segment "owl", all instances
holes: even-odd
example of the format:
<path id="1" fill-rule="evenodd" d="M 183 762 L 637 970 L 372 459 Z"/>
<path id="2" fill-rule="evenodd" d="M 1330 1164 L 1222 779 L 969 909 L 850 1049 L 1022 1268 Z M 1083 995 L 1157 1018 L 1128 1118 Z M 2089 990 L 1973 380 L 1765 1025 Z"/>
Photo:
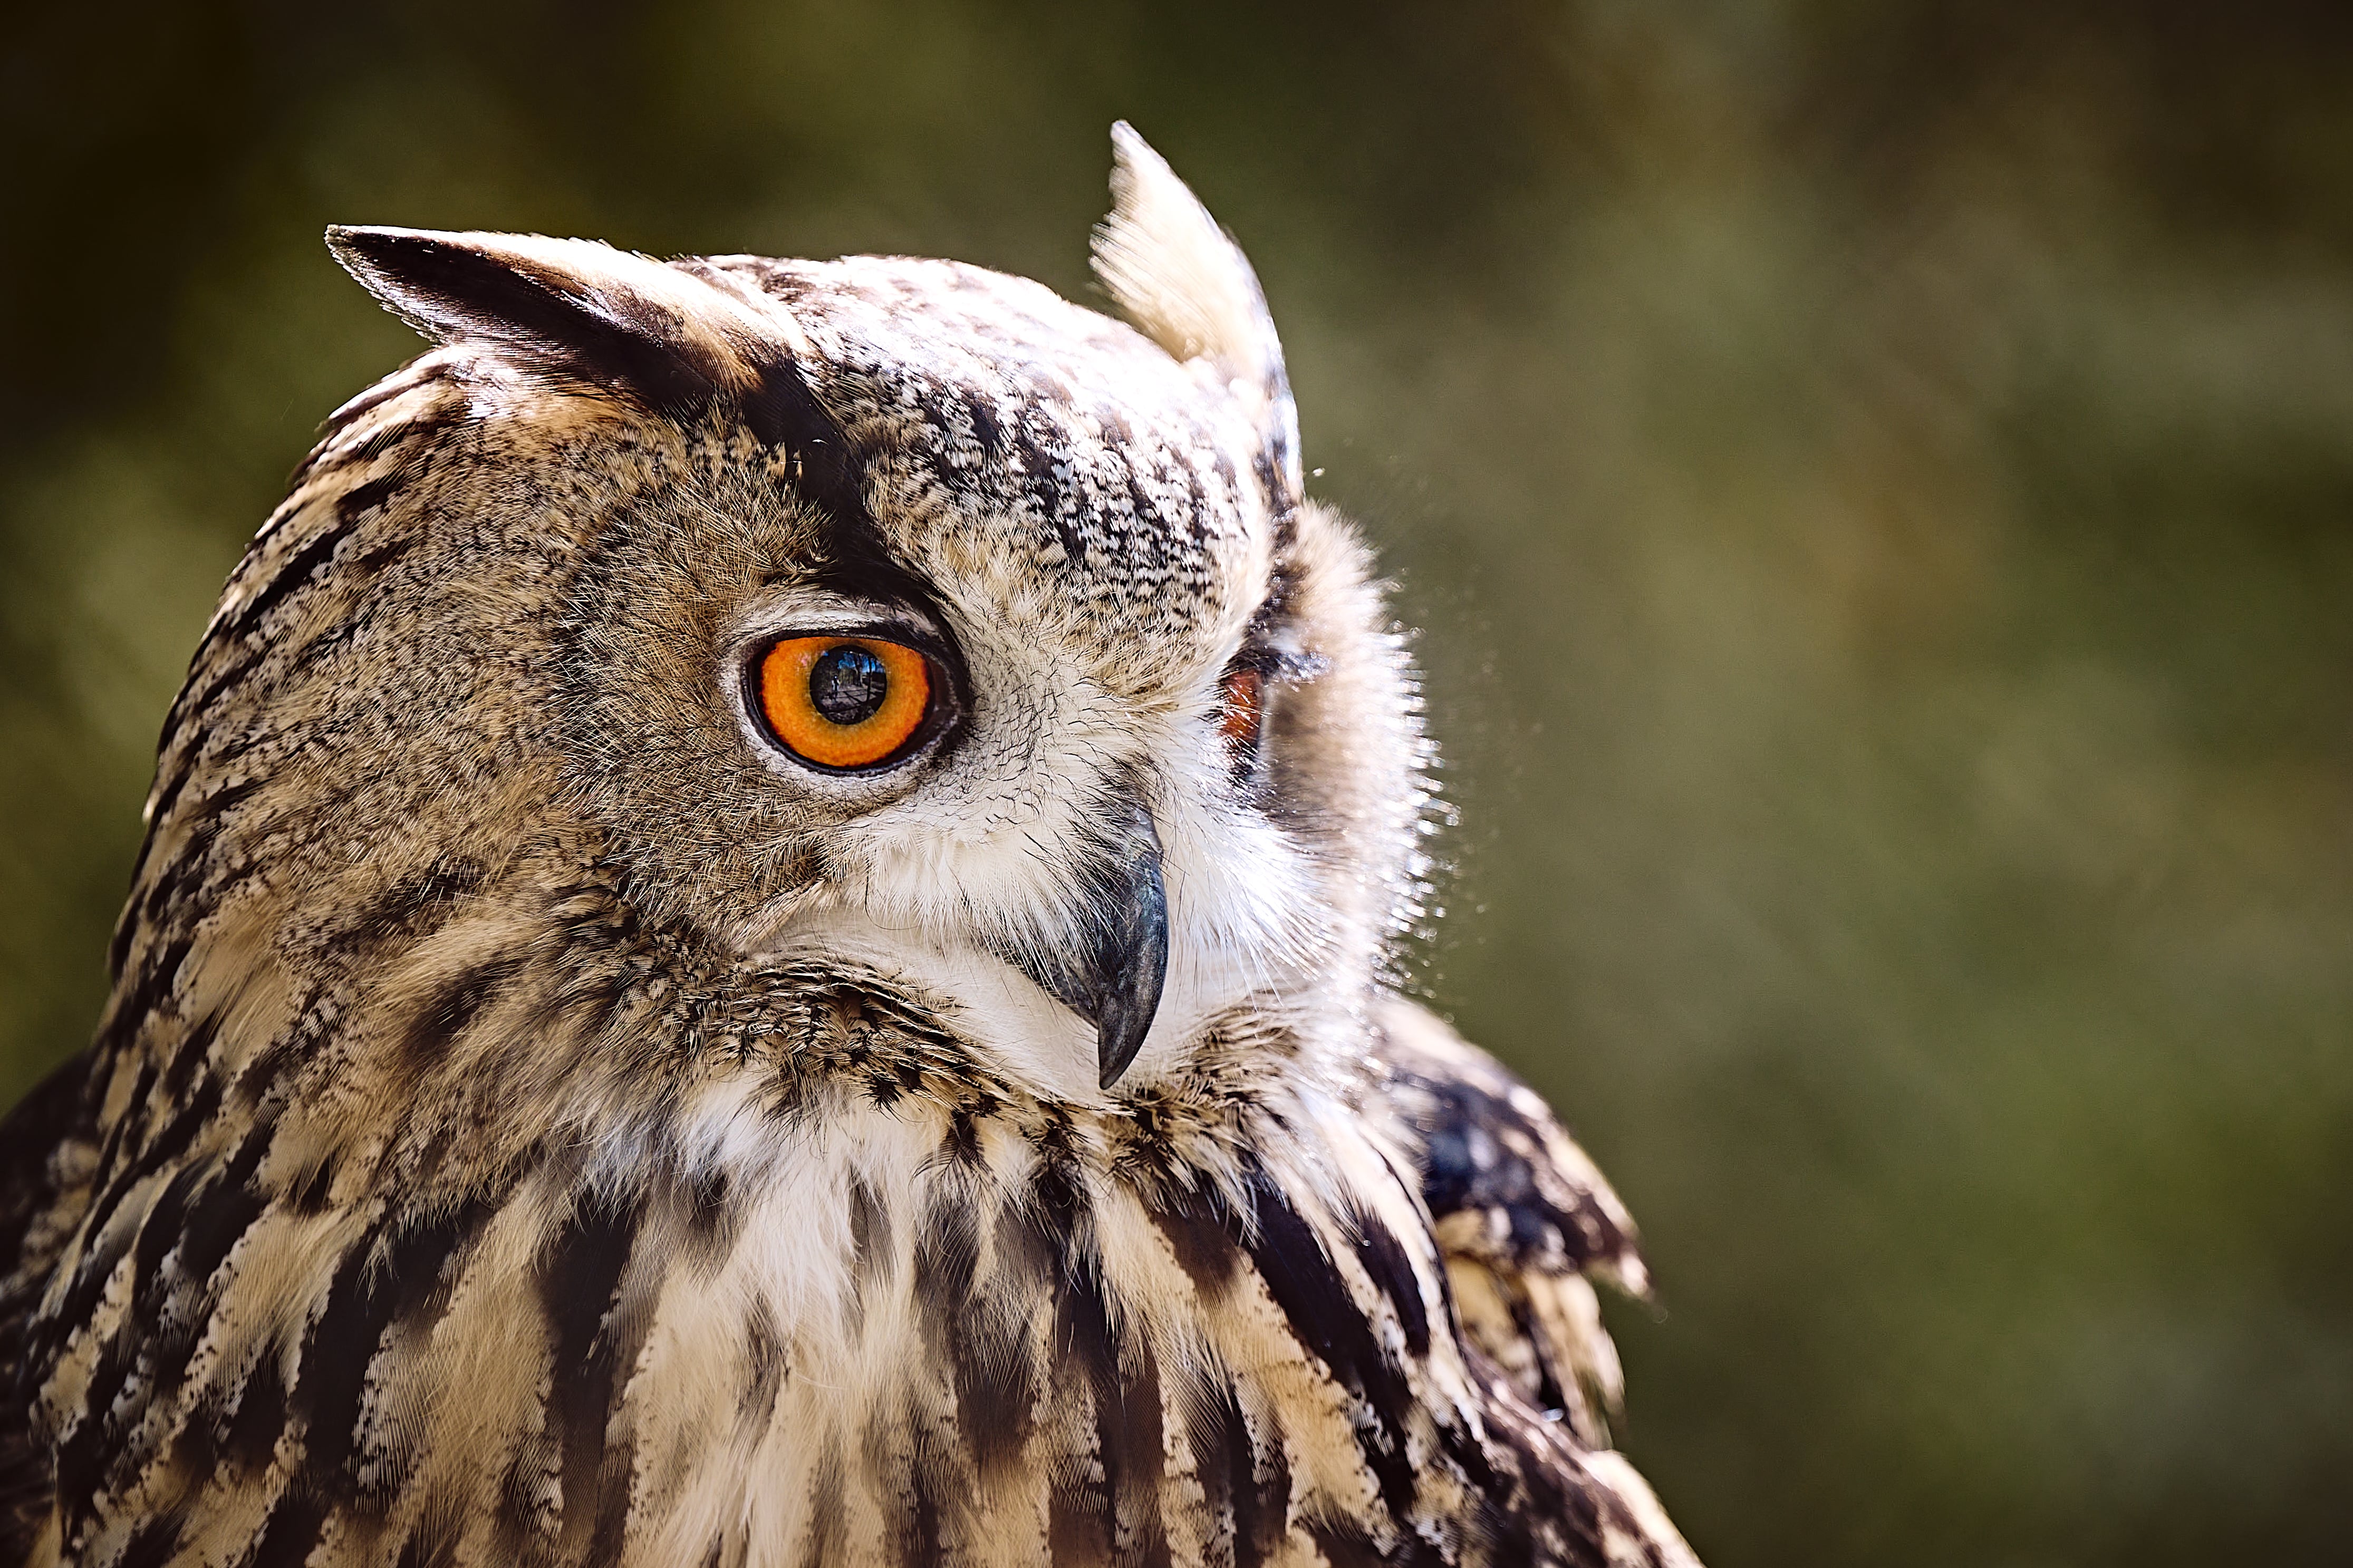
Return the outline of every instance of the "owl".
<path id="1" fill-rule="evenodd" d="M 336 258 L 436 347 L 339 410 L 231 576 L 169 716 L 97 1040 L 14 1112 L 0 1145 L 0 1560 L 46 1565 L 215 1564 L 1692 1564 L 1695 1560 L 1605 1433 L 1619 1380 L 1590 1279 L 1645 1288 L 1629 1219 L 1535 1094 L 1395 989 L 1394 944 L 1418 915 L 1430 763 L 1407 659 L 1358 538 L 1306 494 L 1282 353 L 1248 262 L 1169 167 L 1124 125 L 1094 268 L 1123 323 L 1022 280 L 943 259 L 648 258 L 576 239 L 359 228 L 331 231 Z"/>

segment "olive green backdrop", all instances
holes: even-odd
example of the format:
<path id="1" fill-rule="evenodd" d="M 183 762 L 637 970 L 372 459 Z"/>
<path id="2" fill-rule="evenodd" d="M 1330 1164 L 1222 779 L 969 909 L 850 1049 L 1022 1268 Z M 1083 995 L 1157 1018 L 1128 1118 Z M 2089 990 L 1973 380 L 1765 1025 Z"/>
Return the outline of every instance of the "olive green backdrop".
<path id="1" fill-rule="evenodd" d="M 1414 961 L 1429 995 L 1556 1099 L 1645 1224 L 1659 1302 L 1613 1307 L 1632 1385 L 1626 1444 L 1715 1565 L 2312 1563 L 2347 1561 L 2353 1460 L 2353 9 L 2342 5 L 1618 0 L 1491 5 L 822 4 L 148 4 L 23 7 L 0 32 L 0 1097 L 10 1100 L 89 1035 L 158 722 L 225 573 L 326 412 L 417 348 L 328 261 L 329 220 L 586 233 L 652 252 L 940 252 L 1034 275 L 1082 298 L 1113 117 L 1132 118 L 1250 247 L 1287 337 L 1316 490 L 1365 520 L 1419 637 L 1452 805 L 1438 923 Z"/>

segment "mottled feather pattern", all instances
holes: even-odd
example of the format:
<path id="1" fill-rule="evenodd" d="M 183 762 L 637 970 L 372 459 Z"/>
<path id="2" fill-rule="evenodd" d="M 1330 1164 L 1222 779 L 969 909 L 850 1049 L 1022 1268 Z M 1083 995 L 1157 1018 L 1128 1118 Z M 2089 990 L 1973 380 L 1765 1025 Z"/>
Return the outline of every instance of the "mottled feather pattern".
<path id="1" fill-rule="evenodd" d="M 1138 142 L 1117 235 L 1129 280 L 1211 276 L 1198 309 L 1130 299 L 1141 334 L 1018 281 L 943 262 L 649 261 L 573 241 L 361 233 L 343 240 L 354 269 L 443 343 L 340 412 L 235 571 L 169 715 L 98 1040 L 9 1118 L 0 1147 L 0 1560 L 38 1563 L 1439 1563 L 1681 1564 L 1693 1559 L 1599 1425 L 1606 1334 L 1562 1304 L 1591 1270 L 1640 1289 L 1630 1226 L 1606 1186 L 1524 1086 L 1377 983 L 1417 893 L 1426 756 L 1398 642 L 1346 525 L 1299 495 L 1288 385 L 1247 265 Z M 965 710 L 936 757 L 902 773 L 815 778 L 764 748 L 736 672 L 764 636 L 865 618 L 935 638 Z M 1142 1054 L 1104 1089 L 1084 1022 L 1025 976 L 1095 920 L 1103 811 L 1149 809 L 1168 884 L 1169 981 Z M 1298 673 L 1271 701 L 1262 763 L 1234 757 L 1216 719 L 1220 674 L 1244 657 Z"/>
<path id="2" fill-rule="evenodd" d="M 1586 1443 L 1602 1446 L 1623 1393 L 1615 1349 L 1601 1325 L 1595 1278 L 1638 1297 L 1649 1291 L 1631 1219 L 1605 1179 L 1532 1089 L 1419 1008 L 1393 999 L 1382 1014 L 1375 1054 L 1377 1104 L 1394 1120 L 1413 1159 L 1468 1340 L 1510 1374 L 1521 1394 L 1542 1409 L 1561 1412 Z"/>

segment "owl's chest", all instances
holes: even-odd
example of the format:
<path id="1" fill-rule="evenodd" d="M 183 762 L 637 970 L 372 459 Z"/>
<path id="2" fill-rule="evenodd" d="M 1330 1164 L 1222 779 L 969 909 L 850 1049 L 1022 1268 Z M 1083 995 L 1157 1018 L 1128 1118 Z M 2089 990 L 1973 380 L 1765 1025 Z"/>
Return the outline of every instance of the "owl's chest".
<path id="1" fill-rule="evenodd" d="M 652 1561 L 702 1560 L 717 1543 L 725 1561 L 1110 1562 L 1142 1531 L 1177 1563 L 1230 1561 L 1240 1531 L 1276 1556 L 1307 1542 L 1294 1526 L 1317 1495 L 1356 1506 L 1381 1491 L 1365 1434 L 1385 1435 L 1394 1489 L 1410 1489 L 1408 1431 L 1417 1420 L 1401 1313 L 1306 1209 L 1270 1185 L 1250 1219 L 1203 1192 L 1183 1199 L 1078 1163 L 1057 1163 L 998 1130 L 881 1112 L 841 1121 L 743 1189 L 702 1261 L 685 1260 L 633 1307 L 625 1285 L 605 1326 L 636 1345 L 606 1434 L 609 1449 L 629 1455 L 631 1533 Z M 1318 1313 L 1319 1355 L 1294 1319 Z"/>
<path id="2" fill-rule="evenodd" d="M 474 1562 L 774 1563 L 1312 1561 L 1310 1539 L 1339 1519 L 1377 1542 L 1459 1503 L 1461 1385 L 1427 1225 L 1377 1153 L 1342 1119 L 1293 1118 L 1292 1138 L 1243 1142 L 1219 1181 L 1120 1146 L 864 1097 L 793 1129 L 743 1118 L 543 1163 L 498 1201 L 311 1211 L 292 1201 L 247 1205 L 230 1183 L 195 1184 L 188 1235 L 242 1215 L 247 1226 L 217 1268 L 160 1268 L 67 1339 L 43 1395 L 69 1447 L 87 1432 L 116 1444 L 79 1472 L 58 1526 L 85 1558 L 104 1561 L 157 1509 L 187 1520 L 188 1542 L 216 1557 L 288 1509 L 340 1544 L 318 1563 Z"/>

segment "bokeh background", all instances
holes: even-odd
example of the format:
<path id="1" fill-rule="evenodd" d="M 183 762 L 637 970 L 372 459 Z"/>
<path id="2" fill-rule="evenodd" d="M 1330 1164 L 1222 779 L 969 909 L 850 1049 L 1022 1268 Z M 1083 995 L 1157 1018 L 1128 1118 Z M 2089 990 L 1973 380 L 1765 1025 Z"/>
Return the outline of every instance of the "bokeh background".
<path id="1" fill-rule="evenodd" d="M 1446 753 L 1445 916 L 1414 958 L 1426 993 L 1557 1100 L 1645 1223 L 1660 1300 L 1612 1308 L 1631 1377 L 1625 1444 L 1715 1565 L 2344 1563 L 2353 1481 L 2353 7 L 2182 0 L 1561 0 L 1539 5 L 853 2 L 12 5 L 0 51 L 0 1101 L 88 1037 L 160 719 L 224 574 L 326 412 L 417 348 L 327 260 L 329 220 L 586 233 L 652 252 L 944 253 L 1034 275 L 1081 297 L 1115 116 L 1137 122 L 1249 246 L 1285 331 L 1317 489 L 1363 519 L 1393 569 Z"/>

